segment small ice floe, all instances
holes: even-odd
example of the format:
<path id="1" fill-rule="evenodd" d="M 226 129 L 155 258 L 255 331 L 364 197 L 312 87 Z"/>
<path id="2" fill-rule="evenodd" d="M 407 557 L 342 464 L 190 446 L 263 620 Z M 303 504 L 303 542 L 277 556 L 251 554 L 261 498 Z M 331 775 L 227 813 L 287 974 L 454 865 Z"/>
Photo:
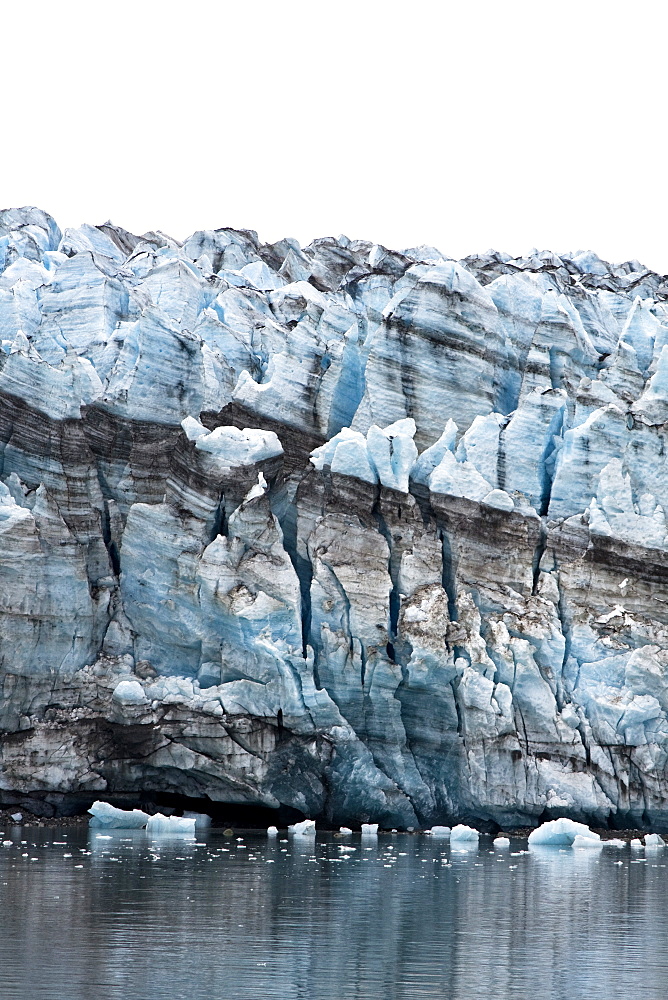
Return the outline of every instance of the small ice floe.
<path id="1" fill-rule="evenodd" d="M 109 803 L 98 799 L 88 810 L 92 817 L 89 823 L 91 828 L 119 829 L 140 829 L 145 827 L 149 819 L 149 815 L 139 809 L 125 810 L 115 807 Z"/>
<path id="2" fill-rule="evenodd" d="M 584 836 L 579 834 L 574 837 L 572 845 L 573 849 L 601 849 L 603 846 L 603 842 L 598 835 Z"/>
<path id="3" fill-rule="evenodd" d="M 361 833 L 363 837 L 376 837 L 378 833 L 379 824 L 363 823 L 361 827 Z"/>
<path id="4" fill-rule="evenodd" d="M 288 827 L 288 832 L 296 836 L 314 837 L 316 833 L 315 821 L 307 819 Z"/>
<path id="5" fill-rule="evenodd" d="M 276 837 L 278 834 L 278 829 L 277 827 L 273 825 L 268 827 L 266 832 L 268 837 Z"/>
<path id="6" fill-rule="evenodd" d="M 471 843 L 479 841 L 479 831 L 476 829 L 462 824 L 458 824 L 451 830 L 450 837 L 451 844 L 454 843 Z"/>
<path id="7" fill-rule="evenodd" d="M 603 842 L 603 846 L 620 848 L 624 848 L 626 845 L 625 841 L 621 839 L 617 839 L 613 838 L 613 839 L 606 840 Z"/>
<path id="8" fill-rule="evenodd" d="M 23 816 L 21 812 L 16 812 L 18 813 L 11 814 L 10 818 L 16 823 L 20 823 L 22 822 Z"/>
<path id="9" fill-rule="evenodd" d="M 638 838 L 633 838 L 630 842 L 630 847 L 633 849 L 639 849 L 643 847 L 642 841 Z"/>
<path id="10" fill-rule="evenodd" d="M 343 835 L 351 835 L 353 831 L 352 830 L 352 829 L 345 826 L 341 826 L 339 830 L 339 833 Z"/>
<path id="11" fill-rule="evenodd" d="M 507 848 L 510 846 L 510 840 L 506 837 L 500 836 L 495 838 L 493 842 L 493 846 L 498 849 Z"/>
<path id="12" fill-rule="evenodd" d="M 600 841 L 600 837 L 584 824 L 576 822 L 566 818 L 562 818 L 544 823 L 530 834 L 528 839 L 530 846 L 573 846 L 576 838 L 578 837 L 595 841 Z"/>
<path id="13" fill-rule="evenodd" d="M 194 836 L 196 822 L 194 818 L 184 817 L 168 816 L 158 813 L 149 817 L 146 828 L 148 833 L 153 835 L 160 834 L 184 834 Z"/>
<path id="14" fill-rule="evenodd" d="M 661 847 L 666 846 L 665 842 L 659 834 L 652 833 L 645 835 L 644 839 L 645 847 Z"/>
<path id="15" fill-rule="evenodd" d="M 430 835 L 439 838 L 447 838 L 451 836 L 451 828 L 447 826 L 442 826 L 436 825 L 427 830 L 424 831 L 426 835 Z"/>

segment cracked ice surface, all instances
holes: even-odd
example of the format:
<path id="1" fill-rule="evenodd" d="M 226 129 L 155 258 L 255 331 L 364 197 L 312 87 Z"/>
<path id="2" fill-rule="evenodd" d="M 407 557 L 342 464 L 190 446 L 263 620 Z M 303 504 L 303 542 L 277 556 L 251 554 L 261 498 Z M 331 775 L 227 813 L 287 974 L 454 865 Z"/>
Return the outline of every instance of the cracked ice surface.
<path id="1" fill-rule="evenodd" d="M 635 261 L 613 266 L 590 253 L 535 252 L 522 259 L 491 251 L 456 262 L 428 246 L 400 252 L 344 237 L 263 245 L 252 231 L 201 230 L 182 244 L 159 232 L 137 236 L 109 223 L 65 232 L 41 209 L 0 212 L 0 664 L 2 688 L 0 771 L 3 793 L 60 803 L 69 795 L 160 791 L 270 807 L 285 806 L 338 825 L 433 826 L 488 822 L 533 824 L 565 815 L 576 821 L 668 828 L 668 583 L 666 428 L 668 424 L 668 283 Z"/>

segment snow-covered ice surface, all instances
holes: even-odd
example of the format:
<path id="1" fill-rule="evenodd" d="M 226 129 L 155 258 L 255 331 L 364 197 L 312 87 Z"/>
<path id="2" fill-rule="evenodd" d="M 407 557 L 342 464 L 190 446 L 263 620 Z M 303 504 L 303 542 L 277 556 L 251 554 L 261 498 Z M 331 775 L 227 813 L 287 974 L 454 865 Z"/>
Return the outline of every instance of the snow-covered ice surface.
<path id="1" fill-rule="evenodd" d="M 588 251 L 536 252 L 519 259 L 495 250 L 456 261 L 428 246 L 397 251 L 344 237 L 262 244 L 253 231 L 200 230 L 182 244 L 157 231 L 139 237 L 109 223 L 64 231 L 39 208 L 0 211 L 0 713 L 2 786 L 22 808 L 43 799 L 50 809 L 66 809 L 69 801 L 153 789 L 311 816 L 358 829 L 362 821 L 400 828 L 494 822 L 506 829 L 567 815 L 587 824 L 668 831 L 668 563 L 666 431 L 668 424 L 668 282 L 636 261 L 610 264 Z"/>

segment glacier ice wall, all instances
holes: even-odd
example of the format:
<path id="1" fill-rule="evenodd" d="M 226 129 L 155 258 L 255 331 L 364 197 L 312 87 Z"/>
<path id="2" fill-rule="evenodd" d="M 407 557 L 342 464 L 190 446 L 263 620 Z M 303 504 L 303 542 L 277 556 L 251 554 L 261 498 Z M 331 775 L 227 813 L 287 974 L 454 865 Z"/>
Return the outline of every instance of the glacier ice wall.
<path id="1" fill-rule="evenodd" d="M 395 826 L 461 821 L 531 824 L 560 815 L 615 825 L 668 825 L 668 468 L 668 283 L 635 261 L 614 267 L 590 253 L 538 253 L 517 260 L 496 251 L 454 262 L 429 246 L 397 251 L 343 237 L 262 245 L 254 232 L 223 229 L 195 233 L 183 245 L 159 232 L 137 237 L 110 223 L 64 231 L 41 209 L 23 208 L 0 212 L 0 801 L 22 799 L 55 810 L 64 797 L 153 791 L 294 810 L 335 823 L 364 820 Z"/>

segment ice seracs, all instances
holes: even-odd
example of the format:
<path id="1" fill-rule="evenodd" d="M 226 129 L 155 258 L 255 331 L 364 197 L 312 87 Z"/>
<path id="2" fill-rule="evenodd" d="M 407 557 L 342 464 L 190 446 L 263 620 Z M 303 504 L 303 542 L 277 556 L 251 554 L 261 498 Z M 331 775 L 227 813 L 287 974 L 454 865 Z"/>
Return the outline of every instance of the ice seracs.
<path id="1" fill-rule="evenodd" d="M 44 797 L 50 809 L 64 809 L 71 796 L 129 801 L 144 788 L 168 787 L 173 794 L 279 810 L 357 829 L 373 815 L 384 828 L 428 830 L 462 816 L 493 830 L 533 826 L 545 817 L 570 816 L 592 827 L 665 829 L 668 732 L 667 531 L 668 282 L 634 261 L 614 265 L 590 253 L 476 254 L 457 262 L 429 246 L 400 251 L 345 237 L 263 244 L 253 230 L 202 230 L 181 243 L 157 231 L 136 236 L 111 223 L 62 231 L 46 212 L 30 207 L 0 211 L 0 727 L 3 787 L 14 802 Z"/>

